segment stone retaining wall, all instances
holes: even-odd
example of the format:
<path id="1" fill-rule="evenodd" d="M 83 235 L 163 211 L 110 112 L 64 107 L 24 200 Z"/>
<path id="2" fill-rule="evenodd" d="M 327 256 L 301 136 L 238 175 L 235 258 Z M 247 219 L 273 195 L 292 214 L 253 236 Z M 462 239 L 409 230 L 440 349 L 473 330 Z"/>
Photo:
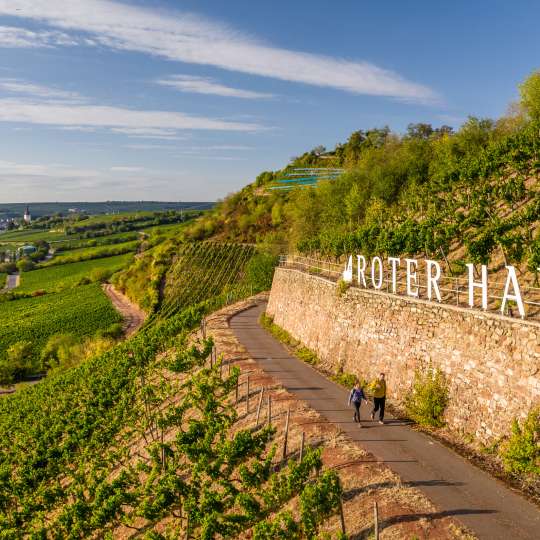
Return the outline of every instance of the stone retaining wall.
<path id="1" fill-rule="evenodd" d="M 451 402 L 445 413 L 449 428 L 471 434 L 487 444 L 510 431 L 512 418 L 524 417 L 532 407 L 540 404 L 540 323 L 515 321 L 501 316 L 353 287 L 339 297 L 334 282 L 293 269 L 277 268 L 268 305 L 268 313 L 273 316 L 276 323 L 317 353 L 328 370 L 353 373 L 370 380 L 380 371 L 387 373 L 389 398 L 401 400 L 410 388 L 416 367 L 428 361 L 445 372 L 450 383 Z"/>

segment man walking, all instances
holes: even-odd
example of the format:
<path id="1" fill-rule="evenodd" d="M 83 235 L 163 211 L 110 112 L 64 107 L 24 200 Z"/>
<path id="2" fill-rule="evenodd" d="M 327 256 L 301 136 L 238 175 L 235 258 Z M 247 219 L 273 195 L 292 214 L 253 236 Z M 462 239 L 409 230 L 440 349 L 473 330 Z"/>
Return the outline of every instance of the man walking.
<path id="1" fill-rule="evenodd" d="M 385 375 L 384 373 L 380 373 L 378 378 L 373 381 L 370 386 L 374 400 L 374 407 L 371 414 L 371 419 L 374 420 L 375 414 L 379 410 L 379 424 L 383 424 L 384 422 L 385 401 L 386 397 L 386 386 Z"/>

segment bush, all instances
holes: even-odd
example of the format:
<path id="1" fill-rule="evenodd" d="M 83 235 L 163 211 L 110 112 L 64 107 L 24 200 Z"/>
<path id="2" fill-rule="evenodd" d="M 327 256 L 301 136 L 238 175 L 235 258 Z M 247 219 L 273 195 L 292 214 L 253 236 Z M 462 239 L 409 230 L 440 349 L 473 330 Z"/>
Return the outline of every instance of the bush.
<path id="1" fill-rule="evenodd" d="M 540 407 L 530 411 L 522 425 L 521 426 L 515 418 L 512 426 L 512 434 L 507 442 L 503 447 L 501 453 L 505 468 L 508 472 L 540 475 Z"/>
<path id="2" fill-rule="evenodd" d="M 340 297 L 344 295 L 349 288 L 350 288 L 351 284 L 342 279 L 339 279 L 336 286 L 336 293 L 338 297 Z"/>
<path id="3" fill-rule="evenodd" d="M 248 284 L 252 285 L 255 290 L 269 290 L 271 287 L 275 268 L 278 263 L 279 258 L 268 253 L 258 253 L 252 257 L 246 265 L 245 271 Z"/>
<path id="4" fill-rule="evenodd" d="M 35 267 L 35 263 L 31 260 L 28 258 L 22 258 L 16 263 L 17 269 L 21 272 L 25 272 L 33 270 Z"/>
<path id="5" fill-rule="evenodd" d="M 102 283 L 107 281 L 112 275 L 113 272 L 109 269 L 103 268 L 96 268 L 90 272 L 90 280 L 93 282 L 98 282 Z"/>
<path id="6" fill-rule="evenodd" d="M 448 384 L 446 378 L 440 368 L 434 369 L 430 363 L 426 369 L 416 369 L 413 385 L 410 392 L 405 399 L 405 407 L 408 415 L 417 422 L 422 425 L 440 427 L 444 425 L 443 415 L 449 400 Z"/>
<path id="7" fill-rule="evenodd" d="M 0 264 L 0 273 L 5 273 L 9 274 L 14 273 L 17 271 L 17 266 L 15 263 L 11 262 L 8 262 Z"/>
<path id="8" fill-rule="evenodd" d="M 6 357 L 8 369 L 10 369 L 15 380 L 19 380 L 29 375 L 36 373 L 38 369 L 38 365 L 34 356 L 32 343 L 28 341 L 21 341 L 12 344 L 6 351 Z"/>
<path id="9" fill-rule="evenodd" d="M 101 338 L 112 339 L 117 339 L 123 336 L 123 327 L 121 323 L 114 323 L 107 328 L 97 332 L 96 336 Z"/>
<path id="10" fill-rule="evenodd" d="M 352 388 L 358 379 L 356 375 L 349 373 L 341 372 L 331 377 L 333 381 L 347 388 Z M 364 389 L 367 385 L 367 381 L 362 381 L 361 385 Z"/>
<path id="11" fill-rule="evenodd" d="M 71 334 L 57 334 L 50 337 L 41 352 L 41 365 L 43 370 L 53 369 L 72 364 L 72 358 L 74 354 L 74 349 L 78 346 L 78 342 Z"/>

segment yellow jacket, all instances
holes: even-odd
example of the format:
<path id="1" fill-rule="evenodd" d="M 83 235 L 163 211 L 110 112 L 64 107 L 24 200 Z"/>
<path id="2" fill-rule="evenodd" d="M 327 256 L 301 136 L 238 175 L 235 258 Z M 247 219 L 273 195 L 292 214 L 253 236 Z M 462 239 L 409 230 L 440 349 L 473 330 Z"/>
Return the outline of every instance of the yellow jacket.
<path id="1" fill-rule="evenodd" d="M 377 398 L 381 398 L 386 396 L 386 382 L 385 380 L 375 379 L 370 385 L 371 392 L 373 396 Z"/>

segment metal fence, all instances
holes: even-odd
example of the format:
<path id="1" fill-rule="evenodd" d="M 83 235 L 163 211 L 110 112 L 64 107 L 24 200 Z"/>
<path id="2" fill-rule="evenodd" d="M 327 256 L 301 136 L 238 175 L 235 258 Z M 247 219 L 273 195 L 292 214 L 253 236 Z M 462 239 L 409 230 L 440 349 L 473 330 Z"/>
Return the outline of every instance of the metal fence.
<path id="1" fill-rule="evenodd" d="M 469 282 L 467 277 L 459 276 L 441 276 L 437 283 L 441 296 L 441 303 L 481 311 L 481 292 L 475 288 L 474 298 L 475 308 L 470 308 L 469 303 Z M 282 255 L 279 262 L 280 267 L 293 268 L 314 275 L 321 276 L 336 282 L 342 278 L 346 263 L 337 263 L 325 260 L 296 255 Z M 530 320 L 540 321 L 540 288 L 520 283 L 520 289 L 525 311 L 525 319 Z M 396 273 L 396 293 L 393 292 L 393 282 L 389 268 L 383 266 L 382 286 L 377 290 L 392 295 L 410 297 L 407 293 L 406 271 L 400 267 Z M 487 311 L 500 314 L 504 291 L 505 283 L 497 281 L 491 281 L 488 276 L 488 307 Z M 353 264 L 353 278 L 351 286 L 365 290 L 376 290 L 372 285 L 369 269 L 366 269 L 366 276 L 367 288 L 358 282 L 356 271 Z M 422 275 L 420 271 L 414 288 L 418 288 L 418 299 L 429 300 L 427 292 L 427 284 L 422 282 Z M 504 316 L 521 320 L 515 301 L 507 301 L 505 308 Z M 476 282 L 480 278 L 475 278 Z"/>

